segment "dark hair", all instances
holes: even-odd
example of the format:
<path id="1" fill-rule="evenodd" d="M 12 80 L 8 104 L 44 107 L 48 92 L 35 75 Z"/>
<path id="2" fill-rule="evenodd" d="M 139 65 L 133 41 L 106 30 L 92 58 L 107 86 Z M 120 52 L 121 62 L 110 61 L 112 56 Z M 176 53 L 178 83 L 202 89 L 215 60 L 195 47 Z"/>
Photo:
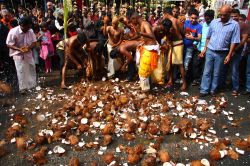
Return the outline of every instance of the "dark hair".
<path id="1" fill-rule="evenodd" d="M 175 6 L 171 9 L 174 10 L 172 9 L 176 9 L 180 10 L 181 9 L 177 6 Z"/>
<path id="2" fill-rule="evenodd" d="M 170 7 L 166 7 L 163 12 L 165 14 L 173 15 L 172 14 L 172 8 Z"/>
<path id="3" fill-rule="evenodd" d="M 199 12 L 195 9 L 190 9 L 189 15 L 192 16 L 190 15 L 194 15 L 199 16 Z"/>
<path id="4" fill-rule="evenodd" d="M 245 14 L 244 14 L 240 14 L 240 18 L 241 16 L 245 21 L 247 18 Z"/>
<path id="5" fill-rule="evenodd" d="M 162 22 L 163 27 L 168 31 L 169 31 L 172 26 L 172 21 L 171 21 L 168 19 L 164 19 Z"/>
<path id="6" fill-rule="evenodd" d="M 32 25 L 32 21 L 30 17 L 25 16 L 23 17 L 19 20 L 19 24 L 22 26 Z"/>
<path id="7" fill-rule="evenodd" d="M 118 57 L 119 52 L 117 48 L 113 49 L 110 53 L 110 58 L 115 59 Z"/>
<path id="8" fill-rule="evenodd" d="M 233 9 L 232 8 L 231 13 L 234 13 L 235 15 L 235 13 L 240 15 L 240 13 L 239 9 Z"/>
<path id="9" fill-rule="evenodd" d="M 80 32 L 77 36 L 77 40 L 82 44 L 85 44 L 87 42 L 88 38 L 84 32 Z"/>
<path id="10" fill-rule="evenodd" d="M 19 8 L 20 8 L 24 9 L 24 5 L 19 4 L 18 7 Z"/>
<path id="11" fill-rule="evenodd" d="M 47 28 L 48 26 L 46 22 L 43 22 L 40 24 L 40 28 Z"/>
<path id="12" fill-rule="evenodd" d="M 210 10 L 208 10 L 204 13 L 204 17 L 214 18 L 215 13 L 214 10 L 208 9 Z"/>
<path id="13" fill-rule="evenodd" d="M 201 3 L 201 0 L 193 0 L 193 2 L 200 3 Z"/>
<path id="14" fill-rule="evenodd" d="M 133 12 L 131 16 L 132 17 L 139 18 L 140 17 L 138 13 L 137 12 Z"/>

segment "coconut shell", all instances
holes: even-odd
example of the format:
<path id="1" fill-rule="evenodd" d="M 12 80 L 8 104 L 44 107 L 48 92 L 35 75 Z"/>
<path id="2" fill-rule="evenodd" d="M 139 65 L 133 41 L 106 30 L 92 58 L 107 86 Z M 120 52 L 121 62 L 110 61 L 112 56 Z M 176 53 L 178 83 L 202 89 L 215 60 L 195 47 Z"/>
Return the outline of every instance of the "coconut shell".
<path id="1" fill-rule="evenodd" d="M 131 141 L 135 139 L 135 136 L 129 133 L 124 133 L 124 135 L 123 136 L 126 141 Z"/>
<path id="2" fill-rule="evenodd" d="M 107 124 L 106 124 L 104 128 L 102 130 L 102 134 L 105 135 L 113 134 L 115 129 L 115 128 L 114 124 L 110 123 L 109 123 Z"/>
<path id="3" fill-rule="evenodd" d="M 69 162 L 69 166 L 80 166 L 80 163 L 78 158 L 74 157 L 72 158 L 71 158 Z"/>
<path id="4" fill-rule="evenodd" d="M 105 146 L 109 145 L 112 141 L 112 136 L 110 135 L 105 135 L 103 141 L 103 146 Z"/>
<path id="5" fill-rule="evenodd" d="M 127 159 L 127 161 L 128 163 L 133 165 L 139 163 L 140 160 L 140 156 L 137 154 L 128 154 Z"/>
<path id="6" fill-rule="evenodd" d="M 77 105 L 76 107 L 75 105 L 75 111 L 74 112 L 76 115 L 80 115 L 82 110 L 81 111 L 81 107 Z"/>
<path id="7" fill-rule="evenodd" d="M 191 162 L 191 166 L 203 166 L 203 165 L 200 160 L 195 160 Z"/>
<path id="8" fill-rule="evenodd" d="M 126 95 L 121 95 L 119 99 L 121 103 L 122 105 L 123 103 L 123 105 L 128 103 L 129 100 Z"/>
<path id="9" fill-rule="evenodd" d="M 46 138 L 44 136 L 36 135 L 34 139 L 36 144 L 41 145 L 45 143 L 46 142 Z"/>
<path id="10" fill-rule="evenodd" d="M 139 154 L 137 155 L 143 154 L 145 149 L 143 144 L 139 144 L 135 145 L 135 147 L 133 149 L 134 153 Z"/>
<path id="11" fill-rule="evenodd" d="M 158 153 L 159 158 L 162 163 L 169 162 L 170 161 L 170 157 L 168 152 L 163 150 L 160 150 Z"/>
<path id="12" fill-rule="evenodd" d="M 61 139 L 62 135 L 63 135 L 62 131 L 56 131 L 53 133 L 52 140 L 55 141 L 59 141 L 57 140 Z"/>
<path id="13" fill-rule="evenodd" d="M 156 162 L 156 158 L 152 156 L 148 156 L 143 160 L 141 165 L 144 166 L 156 166 L 157 165 Z"/>
<path id="14" fill-rule="evenodd" d="M 114 154 L 112 152 L 108 152 L 103 155 L 103 159 L 104 163 L 108 165 L 109 164 L 113 161 L 115 160 Z"/>
<path id="15" fill-rule="evenodd" d="M 228 156 L 234 160 L 238 160 L 239 156 L 239 154 L 234 151 L 230 149 L 228 151 Z"/>
<path id="16" fill-rule="evenodd" d="M 26 142 L 26 138 L 22 137 L 18 137 L 17 139 L 16 137 L 16 145 L 18 149 L 23 151 L 26 150 L 27 146 Z"/>
<path id="17" fill-rule="evenodd" d="M 47 150 L 47 147 L 42 147 L 39 151 L 35 152 L 32 156 L 33 156 L 33 163 L 36 165 L 42 165 L 47 163 L 48 162 L 46 158 L 45 159 L 45 154 Z"/>
<path id="18" fill-rule="evenodd" d="M 147 123 L 143 122 L 140 122 L 139 129 L 140 127 L 142 131 L 145 131 L 147 128 Z"/>
<path id="19" fill-rule="evenodd" d="M 74 121 L 70 120 L 67 122 L 67 125 L 70 129 L 76 127 L 76 123 Z"/>
<path id="20" fill-rule="evenodd" d="M 157 125 L 154 123 L 149 123 L 149 126 L 148 124 L 147 129 L 148 133 L 153 134 L 151 135 L 156 135 L 157 134 L 159 130 Z"/>
<path id="21" fill-rule="evenodd" d="M 81 133 L 88 132 L 90 128 L 90 126 L 86 124 L 80 124 L 78 128 L 78 129 Z"/>
<path id="22" fill-rule="evenodd" d="M 216 161 L 221 159 L 221 155 L 219 151 L 220 150 L 214 149 L 212 149 L 209 154 L 210 155 L 210 159 L 213 160 L 215 160 Z"/>
<path id="23" fill-rule="evenodd" d="M 79 141 L 78 137 L 74 135 L 70 135 L 69 138 L 68 138 L 71 145 L 77 145 Z"/>

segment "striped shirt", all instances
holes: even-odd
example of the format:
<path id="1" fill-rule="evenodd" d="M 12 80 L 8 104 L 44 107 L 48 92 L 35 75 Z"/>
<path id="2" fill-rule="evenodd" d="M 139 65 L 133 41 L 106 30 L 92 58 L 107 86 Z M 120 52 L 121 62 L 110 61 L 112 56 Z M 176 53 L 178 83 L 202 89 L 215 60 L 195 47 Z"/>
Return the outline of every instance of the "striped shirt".
<path id="1" fill-rule="evenodd" d="M 239 24 L 235 21 L 231 19 L 226 23 L 224 24 L 222 23 L 220 18 L 214 20 L 210 23 L 210 27 L 208 31 L 207 38 L 210 38 L 209 45 L 208 43 L 208 48 L 215 51 L 224 51 L 229 50 L 230 46 L 230 44 L 236 43 L 240 43 L 240 28 Z"/>

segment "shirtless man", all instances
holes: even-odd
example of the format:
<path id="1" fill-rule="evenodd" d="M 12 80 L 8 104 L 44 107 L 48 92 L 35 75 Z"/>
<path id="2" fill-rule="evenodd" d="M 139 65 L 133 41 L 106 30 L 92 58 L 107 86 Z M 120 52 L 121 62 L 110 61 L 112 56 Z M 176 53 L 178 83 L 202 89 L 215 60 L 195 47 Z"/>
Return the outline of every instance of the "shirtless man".
<path id="1" fill-rule="evenodd" d="M 158 45 L 154 34 L 151 26 L 147 21 L 143 21 L 143 19 L 137 14 L 139 13 L 133 13 L 131 17 L 131 25 L 132 23 L 131 29 L 133 29 L 136 33 L 137 38 L 142 40 L 144 42 L 143 44 L 138 50 L 140 53 L 139 73 L 141 89 L 145 91 L 151 90 L 150 89 L 149 79 L 152 72 L 157 66 L 158 57 L 159 51 L 159 45 Z"/>
<path id="2" fill-rule="evenodd" d="M 108 64 L 108 68 L 109 74 L 108 72 L 108 77 L 113 77 L 116 71 L 121 67 L 117 61 L 111 58 L 110 57 L 110 52 L 115 48 L 122 42 L 124 31 L 123 29 L 118 27 L 119 22 L 118 18 L 114 17 L 112 21 L 112 25 L 111 26 L 107 26 L 109 19 L 106 17 L 104 17 L 104 23 L 103 34 L 106 36 L 108 36 L 108 42 L 107 46 L 108 52 L 108 60 L 109 60 Z"/>
<path id="3" fill-rule="evenodd" d="M 132 57 L 131 52 L 136 51 L 137 47 L 142 44 L 143 44 L 143 41 L 137 40 L 130 40 L 122 43 L 117 47 L 110 52 L 110 58 L 115 59 L 117 59 L 120 55 L 124 56 L 121 58 L 126 57 L 125 63 L 122 65 L 121 70 L 124 71 L 126 70 L 127 65 L 133 61 L 133 55 Z"/>
<path id="4" fill-rule="evenodd" d="M 62 69 L 62 73 L 61 88 L 66 88 L 65 83 L 65 75 L 66 69 L 68 62 L 69 59 L 73 61 L 73 62 L 77 67 L 78 70 L 82 70 L 86 65 L 88 57 L 88 56 L 87 52 L 90 52 L 90 44 L 88 39 L 85 33 L 78 33 L 80 34 L 70 37 L 68 40 L 65 44 L 65 48 L 64 63 Z M 82 49 L 84 48 L 83 47 L 86 43 L 86 51 Z"/>
<path id="5" fill-rule="evenodd" d="M 166 19 L 162 20 L 162 21 L 158 23 L 158 25 L 153 28 L 153 31 L 155 36 L 158 43 L 162 45 L 163 44 L 162 39 L 164 39 L 166 36 L 166 38 L 170 38 L 170 31 L 172 26 L 172 22 L 168 19 Z"/>
<path id="6" fill-rule="evenodd" d="M 173 85 L 173 66 L 171 65 L 178 65 L 181 75 L 183 84 L 182 85 L 181 90 L 185 90 L 187 85 L 186 84 L 185 76 L 185 72 L 183 64 L 183 47 L 184 47 L 183 43 L 183 39 L 181 33 L 181 31 L 178 25 L 178 21 L 172 14 L 172 8 L 168 7 L 164 9 L 164 19 L 168 19 L 172 21 L 172 27 L 173 25 L 172 32 L 172 47 L 170 51 L 169 52 L 168 61 L 170 68 L 166 70 L 169 70 L 169 80 L 167 84 L 167 88 L 168 87 Z"/>

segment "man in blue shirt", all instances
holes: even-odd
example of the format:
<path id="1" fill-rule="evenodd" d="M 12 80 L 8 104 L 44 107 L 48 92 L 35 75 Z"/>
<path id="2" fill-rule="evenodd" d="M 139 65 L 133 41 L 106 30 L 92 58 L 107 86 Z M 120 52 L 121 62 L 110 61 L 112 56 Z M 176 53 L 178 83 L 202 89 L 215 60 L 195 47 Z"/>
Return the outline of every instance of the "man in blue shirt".
<path id="1" fill-rule="evenodd" d="M 184 26 L 185 37 L 183 41 L 184 41 L 184 66 L 186 71 L 190 69 L 189 65 L 193 56 L 194 47 L 193 46 L 194 41 L 198 41 L 199 42 L 201 38 L 202 34 L 202 27 L 198 22 L 199 14 L 197 10 L 196 9 L 192 9 L 192 10 L 190 13 L 190 20 L 186 20 Z"/>
<path id="2" fill-rule="evenodd" d="M 233 9 L 231 13 L 231 18 L 235 21 L 239 23 L 240 29 L 240 36 L 241 40 L 240 42 L 235 49 L 232 58 L 231 63 L 229 64 L 224 65 L 222 71 L 222 77 L 220 80 L 220 86 L 222 89 L 223 90 L 226 85 L 227 76 L 228 70 L 229 68 L 231 71 L 232 90 L 232 95 L 235 96 L 237 96 L 239 91 L 240 86 L 239 83 L 239 67 L 242 56 L 241 55 L 244 48 L 244 46 L 248 38 L 249 27 L 248 27 L 247 23 L 239 22 L 240 12 L 238 9 Z"/>
<path id="3" fill-rule="evenodd" d="M 216 19 L 211 22 L 209 30 L 207 35 L 207 39 L 205 49 L 201 52 L 200 57 L 204 57 L 206 52 L 205 68 L 204 69 L 202 79 L 200 91 L 200 96 L 202 97 L 208 95 L 209 93 L 213 96 L 217 90 L 220 74 L 221 69 L 224 64 L 228 64 L 237 45 L 237 43 L 240 43 L 240 28 L 238 23 L 230 18 L 230 16 L 232 9 L 229 5 L 223 5 L 220 10 L 220 18 Z"/>
<path id="4" fill-rule="evenodd" d="M 202 34 L 201 41 L 199 42 L 194 42 L 194 45 L 197 45 L 197 47 L 195 50 L 194 56 L 193 59 L 192 72 L 193 70 L 192 76 L 194 80 L 193 81 L 192 86 L 195 86 L 200 84 L 202 73 L 204 65 L 205 59 L 198 56 L 203 50 L 206 44 L 206 41 L 207 35 L 210 25 L 211 22 L 214 18 L 215 13 L 214 10 L 207 10 L 204 15 L 204 19 L 205 21 L 201 24 L 202 26 Z"/>

